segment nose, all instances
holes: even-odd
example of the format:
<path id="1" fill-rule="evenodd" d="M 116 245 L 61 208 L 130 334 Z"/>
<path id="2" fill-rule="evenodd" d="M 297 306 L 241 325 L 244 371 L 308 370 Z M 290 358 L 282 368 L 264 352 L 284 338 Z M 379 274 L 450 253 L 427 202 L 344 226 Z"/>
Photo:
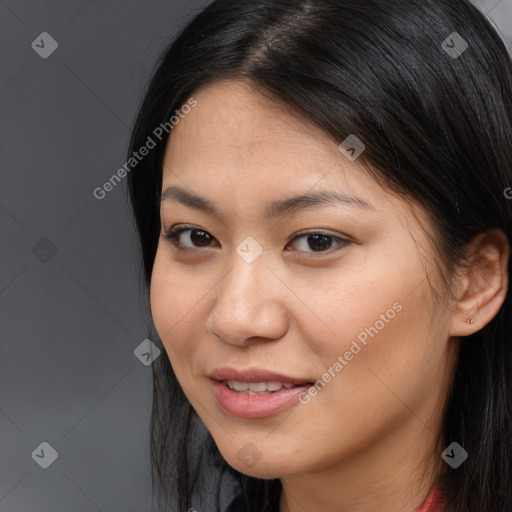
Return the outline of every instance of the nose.
<path id="1" fill-rule="evenodd" d="M 236 254 L 233 267 L 215 288 L 217 294 L 207 321 L 207 331 L 216 336 L 224 342 L 239 346 L 245 346 L 255 342 L 265 340 L 269 341 L 279 339 L 285 335 L 288 323 L 285 305 L 287 288 L 268 267 L 264 257 L 260 256 L 256 261 L 249 264 Z"/>

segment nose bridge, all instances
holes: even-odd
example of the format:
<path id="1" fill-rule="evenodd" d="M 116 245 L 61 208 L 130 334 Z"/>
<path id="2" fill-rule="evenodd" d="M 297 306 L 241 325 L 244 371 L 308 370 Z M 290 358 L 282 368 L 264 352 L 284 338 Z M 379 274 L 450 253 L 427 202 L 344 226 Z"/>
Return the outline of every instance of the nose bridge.
<path id="1" fill-rule="evenodd" d="M 232 267 L 226 278 L 221 284 L 218 298 L 218 302 L 221 302 L 231 310 L 232 314 L 238 313 L 245 314 L 254 314 L 259 308 L 260 301 L 265 300 L 271 300 L 271 297 L 264 297 L 266 286 L 265 280 L 267 280 L 273 275 L 269 271 L 266 264 L 266 258 L 262 255 L 258 256 L 255 260 L 251 261 L 246 260 L 237 253 L 233 259 Z"/>
<path id="2" fill-rule="evenodd" d="M 259 290 L 260 294 L 265 285 L 265 280 L 270 278 L 272 274 L 267 267 L 268 261 L 268 254 L 257 240 L 251 236 L 246 236 L 234 249 L 230 262 L 232 267 L 223 286 L 222 292 L 236 300 L 246 300 L 255 303 L 258 299 L 254 294 Z"/>
<path id="3" fill-rule="evenodd" d="M 231 270 L 219 284 L 216 297 L 208 320 L 209 330 L 225 341 L 236 344 L 243 343 L 247 338 L 256 337 L 263 337 L 272 338 L 279 337 L 285 325 L 284 316 L 279 303 L 277 284 L 269 282 L 277 279 L 267 267 L 267 260 L 262 252 L 254 258 L 254 251 L 249 244 L 249 251 L 242 251 L 248 248 L 242 242 L 237 249 L 238 254 L 234 254 Z M 252 256 L 247 258 L 247 253 Z"/>

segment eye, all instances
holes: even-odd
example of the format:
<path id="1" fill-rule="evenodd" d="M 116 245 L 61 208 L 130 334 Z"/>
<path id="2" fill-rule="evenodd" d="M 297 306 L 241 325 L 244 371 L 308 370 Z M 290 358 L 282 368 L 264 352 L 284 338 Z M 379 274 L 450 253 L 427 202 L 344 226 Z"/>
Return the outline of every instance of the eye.
<path id="1" fill-rule="evenodd" d="M 216 239 L 206 231 L 200 228 L 183 226 L 176 228 L 160 236 L 172 243 L 179 251 L 188 251 L 211 246 L 211 242 Z M 336 242 L 335 246 L 339 246 L 344 247 L 352 243 L 350 240 L 319 231 L 311 231 L 307 232 L 301 232 L 291 240 L 290 245 L 304 239 L 301 243 L 297 244 L 299 247 L 299 252 L 321 253 L 325 252 L 332 247 L 333 243 Z M 187 237 L 182 235 L 188 232 Z M 313 250 L 308 252 L 308 248 Z"/>
<path id="2" fill-rule="evenodd" d="M 206 247 L 215 238 L 206 231 L 199 228 L 182 226 L 184 227 L 176 228 L 160 236 L 169 241 L 179 250 L 185 251 L 202 247 Z M 185 237 L 180 236 L 187 231 L 191 233 Z M 188 240 L 188 243 L 193 245 L 187 245 L 183 243 L 183 239 Z"/>
<path id="3" fill-rule="evenodd" d="M 334 241 L 337 241 L 336 246 L 344 247 L 352 243 L 350 240 L 332 235 L 331 234 L 319 231 L 310 231 L 308 232 L 301 232 L 290 242 L 293 243 L 299 240 L 304 239 L 297 245 L 303 250 L 299 249 L 300 252 L 310 252 L 305 249 L 312 249 L 311 253 L 326 252 L 332 245 Z"/>

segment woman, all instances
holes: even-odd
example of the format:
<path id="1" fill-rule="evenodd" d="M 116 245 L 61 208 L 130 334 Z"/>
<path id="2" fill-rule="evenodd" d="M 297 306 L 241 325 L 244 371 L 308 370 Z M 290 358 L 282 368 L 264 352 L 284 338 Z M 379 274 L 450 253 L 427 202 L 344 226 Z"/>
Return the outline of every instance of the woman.
<path id="1" fill-rule="evenodd" d="M 151 310 L 150 334 L 164 354 L 153 364 L 154 396 L 151 431 L 153 476 L 163 502 L 177 510 L 210 510 L 204 499 L 215 476 L 216 511 L 225 509 L 221 498 L 233 481 L 237 494 L 229 511 L 472 512 L 510 512 L 512 508 L 512 309 L 509 285 L 512 202 L 512 64 L 501 39 L 475 6 L 463 0 L 216 0 L 197 15 L 165 52 L 146 92 L 131 138 L 130 154 L 140 151 L 144 157 L 129 174 L 129 191 L 142 251 L 143 277 Z"/>

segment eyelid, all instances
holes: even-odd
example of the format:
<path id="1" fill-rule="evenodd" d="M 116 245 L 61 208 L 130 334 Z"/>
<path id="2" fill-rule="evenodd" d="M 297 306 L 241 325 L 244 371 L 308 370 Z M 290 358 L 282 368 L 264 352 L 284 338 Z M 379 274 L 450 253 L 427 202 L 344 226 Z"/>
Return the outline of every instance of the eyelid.
<path id="1" fill-rule="evenodd" d="M 324 256 L 329 256 L 335 253 L 343 248 L 348 246 L 354 243 L 349 237 L 343 236 L 339 236 L 331 233 L 330 230 L 325 230 L 321 228 L 312 228 L 299 231 L 293 237 L 288 243 L 287 246 L 294 242 L 298 239 L 308 235 L 318 234 L 327 236 L 338 242 L 334 247 L 328 250 L 315 252 L 315 251 L 307 252 L 309 251 L 295 251 L 295 252 L 308 255 L 307 257 L 312 257 L 314 258 Z"/>
<path id="2" fill-rule="evenodd" d="M 211 238 L 217 240 L 208 231 L 198 226 L 193 225 L 181 224 L 177 224 L 178 227 L 172 226 L 168 231 L 161 235 L 163 239 L 171 243 L 175 249 L 184 252 L 204 252 L 204 248 L 198 248 L 183 247 L 175 242 L 181 233 L 187 231 L 202 231 L 208 234 Z M 207 246 L 206 249 L 208 249 L 212 246 Z"/>
<path id="3" fill-rule="evenodd" d="M 333 234 L 330 229 L 316 228 L 305 229 L 301 230 L 294 234 L 294 237 L 289 241 L 293 241 L 296 238 L 304 235 L 315 234 L 323 234 L 331 237 L 340 239 L 350 241 L 349 237 L 345 236 L 339 236 L 339 234 Z"/>
<path id="4" fill-rule="evenodd" d="M 325 235 L 338 241 L 335 247 L 325 251 L 312 252 L 304 251 L 294 251 L 303 254 L 307 254 L 307 257 L 317 257 L 330 255 L 345 247 L 355 243 L 348 236 L 340 236 L 330 233 L 330 230 L 325 230 L 321 228 L 310 228 L 298 231 L 287 244 L 287 246 L 296 240 L 307 235 L 318 234 Z M 205 249 L 211 250 L 212 246 L 198 247 L 183 247 L 176 243 L 176 240 L 182 232 L 198 230 L 207 233 L 214 241 L 216 238 L 203 228 L 198 226 L 185 224 L 177 224 L 172 226 L 168 231 L 160 236 L 170 242 L 177 251 L 192 253 L 205 252 Z"/>

